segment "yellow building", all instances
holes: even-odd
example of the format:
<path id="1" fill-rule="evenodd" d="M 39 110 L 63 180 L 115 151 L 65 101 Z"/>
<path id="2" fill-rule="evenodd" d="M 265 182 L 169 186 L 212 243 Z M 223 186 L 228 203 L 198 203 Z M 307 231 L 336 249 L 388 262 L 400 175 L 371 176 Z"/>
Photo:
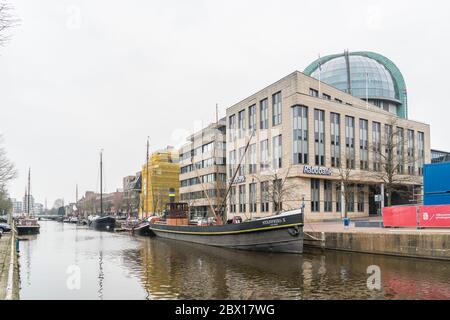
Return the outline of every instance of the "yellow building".
<path id="1" fill-rule="evenodd" d="M 170 146 L 162 150 L 155 152 L 149 157 L 148 170 L 148 175 L 147 172 L 147 164 L 144 164 L 142 168 L 142 185 L 140 202 L 139 215 L 140 218 L 145 218 L 154 215 L 160 215 L 165 208 L 167 203 L 179 201 L 179 191 L 180 185 L 179 176 L 180 170 L 178 153 Z"/>

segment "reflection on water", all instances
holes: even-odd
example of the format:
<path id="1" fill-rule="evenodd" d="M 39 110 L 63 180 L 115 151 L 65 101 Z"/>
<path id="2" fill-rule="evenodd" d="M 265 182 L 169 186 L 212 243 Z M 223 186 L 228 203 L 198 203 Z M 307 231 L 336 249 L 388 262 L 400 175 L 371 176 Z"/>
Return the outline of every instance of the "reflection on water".
<path id="1" fill-rule="evenodd" d="M 279 254 L 254 253 L 216 248 L 156 238 L 136 238 L 124 234 L 102 233 L 73 225 L 56 222 L 41 222 L 41 235 L 20 243 L 21 299 L 450 299 L 450 263 L 445 262 L 337 252 L 308 252 L 300 256 Z M 367 266 L 376 265 L 381 268 L 381 290 L 369 290 L 367 286 Z M 68 268 L 74 265 L 81 269 L 80 290 L 69 290 L 68 279 L 73 276 Z"/>

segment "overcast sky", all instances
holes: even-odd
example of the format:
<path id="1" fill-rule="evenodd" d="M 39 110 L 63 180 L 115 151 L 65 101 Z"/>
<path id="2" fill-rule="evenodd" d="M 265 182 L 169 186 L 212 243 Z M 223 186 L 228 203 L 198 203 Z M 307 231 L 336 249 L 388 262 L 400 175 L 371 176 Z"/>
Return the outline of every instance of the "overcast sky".
<path id="1" fill-rule="evenodd" d="M 99 190 L 98 158 L 100 148 L 104 149 L 106 192 L 122 186 L 122 177 L 136 173 L 145 160 L 146 137 L 151 136 L 151 149 L 155 150 L 168 145 L 179 145 L 194 129 L 213 121 L 217 102 L 223 117 L 226 108 L 296 70 L 301 71 L 317 57 L 340 52 L 366 50 L 381 53 L 395 62 L 405 76 L 409 97 L 409 118 L 431 124 L 431 143 L 433 148 L 450 150 L 449 128 L 450 108 L 448 101 L 450 65 L 448 56 L 450 39 L 450 5 L 448 1 L 318 1 L 242 1 L 160 0 L 156 1 L 76 0 L 13 0 L 21 25 L 14 30 L 11 42 L 0 50 L 0 129 L 8 155 L 16 165 L 20 175 L 10 186 L 11 196 L 22 198 L 24 191 L 28 166 L 32 167 L 32 192 L 38 202 L 43 203 L 46 197 L 50 208 L 56 198 L 65 198 L 66 202 L 75 200 L 75 184 L 79 185 L 80 195 L 87 190 Z"/>

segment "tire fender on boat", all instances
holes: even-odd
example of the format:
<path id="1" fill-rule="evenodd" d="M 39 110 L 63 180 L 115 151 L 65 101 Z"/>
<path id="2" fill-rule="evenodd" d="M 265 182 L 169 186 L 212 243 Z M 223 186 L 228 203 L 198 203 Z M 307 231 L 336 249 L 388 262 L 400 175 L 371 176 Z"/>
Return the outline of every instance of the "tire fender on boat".
<path id="1" fill-rule="evenodd" d="M 298 227 L 297 226 L 295 227 L 289 228 L 288 231 L 291 236 L 295 237 L 299 235 L 300 233 L 300 231 Z"/>

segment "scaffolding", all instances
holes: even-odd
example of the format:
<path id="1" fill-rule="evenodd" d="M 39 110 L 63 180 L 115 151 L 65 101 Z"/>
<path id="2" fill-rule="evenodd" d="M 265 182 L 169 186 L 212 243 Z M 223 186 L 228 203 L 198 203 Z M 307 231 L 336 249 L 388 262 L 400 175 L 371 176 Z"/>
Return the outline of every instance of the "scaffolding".
<path id="1" fill-rule="evenodd" d="M 148 175 L 147 172 L 147 164 L 144 164 L 142 168 L 142 182 L 140 202 L 139 213 L 139 217 L 142 219 L 154 215 L 161 215 L 168 202 L 179 202 L 179 191 L 180 185 L 179 176 L 180 170 L 178 153 L 176 153 L 172 147 L 167 147 L 166 149 L 155 152 L 149 157 L 148 170 Z"/>

